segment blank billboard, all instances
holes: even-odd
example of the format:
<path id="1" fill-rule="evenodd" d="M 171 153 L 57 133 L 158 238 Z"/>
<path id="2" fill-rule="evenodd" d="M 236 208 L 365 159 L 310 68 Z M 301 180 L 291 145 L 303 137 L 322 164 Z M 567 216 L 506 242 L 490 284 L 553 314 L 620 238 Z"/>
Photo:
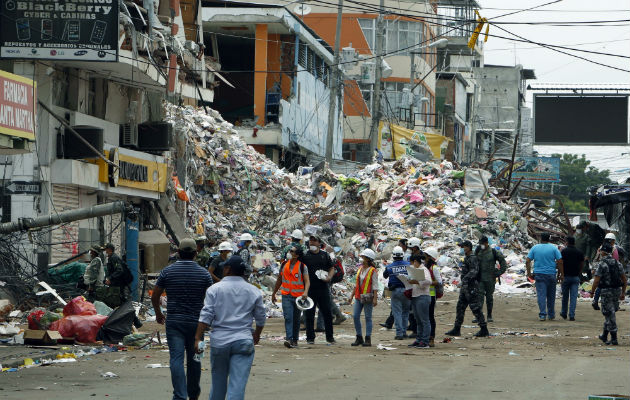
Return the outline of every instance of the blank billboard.
<path id="1" fill-rule="evenodd" d="M 585 95 L 535 95 L 534 96 L 534 144 L 628 144 L 628 97 L 624 95 L 589 96 Z"/>

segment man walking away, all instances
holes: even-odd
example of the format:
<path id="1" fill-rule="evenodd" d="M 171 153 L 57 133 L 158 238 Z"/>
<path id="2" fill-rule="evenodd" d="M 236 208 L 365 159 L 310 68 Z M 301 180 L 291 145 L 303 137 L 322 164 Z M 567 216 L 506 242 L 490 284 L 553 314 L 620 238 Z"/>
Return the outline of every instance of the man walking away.
<path id="1" fill-rule="evenodd" d="M 208 271 L 193 261 L 196 255 L 196 246 L 194 240 L 186 238 L 181 241 L 179 247 L 179 260 L 162 270 L 158 279 L 151 298 L 157 321 L 160 325 L 166 323 L 166 333 L 169 349 L 170 358 L 169 362 L 173 389 L 173 400 L 198 399 L 200 392 L 200 382 L 201 364 L 193 359 L 195 352 L 195 334 L 200 311 L 203 306 L 204 295 L 207 288 L 212 285 L 212 279 Z M 166 319 L 160 308 L 160 297 L 165 290 L 168 296 Z M 187 374 L 184 369 L 184 352 L 186 356 Z"/>
<path id="2" fill-rule="evenodd" d="M 388 280 L 388 288 L 391 294 L 391 309 L 394 319 L 396 330 L 395 340 L 402 340 L 408 337 L 406 333 L 407 321 L 408 321 L 411 301 L 404 295 L 405 287 L 403 283 L 398 277 L 400 275 L 408 276 L 407 266 L 410 266 L 409 262 L 403 260 L 404 254 L 403 249 L 399 246 L 395 246 L 392 252 L 393 263 L 386 266 L 382 276 Z"/>
<path id="3" fill-rule="evenodd" d="M 486 337 L 490 335 L 487 326 L 482 310 L 479 293 L 479 278 L 480 272 L 478 259 L 473 253 L 472 249 L 473 245 L 470 241 L 466 240 L 458 244 L 465 258 L 461 266 L 461 284 L 459 296 L 456 308 L 456 317 L 453 329 L 447 332 L 446 335 L 455 336 L 461 336 L 461 326 L 463 322 L 466 309 L 469 305 L 480 326 L 480 330 L 473 335 L 477 337 Z"/>
<path id="4" fill-rule="evenodd" d="M 475 252 L 480 264 L 481 274 L 481 279 L 479 285 L 479 293 L 482 308 L 485 300 L 487 308 L 487 322 L 493 322 L 493 294 L 495 290 L 495 285 L 497 277 L 501 276 L 507 269 L 507 263 L 502 253 L 490 247 L 487 236 L 482 236 L 479 242 L 479 245 Z M 500 269 L 495 268 L 498 261 Z M 474 319 L 472 323 L 478 323 Z"/>
<path id="5" fill-rule="evenodd" d="M 575 321 L 575 314 L 578 291 L 580 283 L 580 279 L 584 265 L 584 256 L 582 252 L 575 247 L 575 238 L 569 235 L 566 239 L 567 246 L 561 251 L 564 275 L 564 279 L 561 284 L 562 296 L 562 305 L 560 315 L 563 319 L 567 319 L 567 305 L 568 307 L 568 315 L 571 321 Z"/>
<path id="6" fill-rule="evenodd" d="M 613 248 L 609 243 L 605 243 L 600 250 L 602 257 L 601 261 L 598 262 L 592 289 L 591 294 L 599 287 L 601 290 L 601 311 L 605 318 L 603 333 L 598 338 L 608 345 L 618 345 L 617 335 L 616 312 L 619 304 L 619 300 L 624 300 L 627 286 L 627 278 L 621 264 L 611 256 Z M 609 332 L 612 340 L 608 341 Z"/>
<path id="7" fill-rule="evenodd" d="M 226 399 L 235 400 L 242 400 L 245 396 L 245 390 L 255 353 L 254 345 L 258 344 L 266 319 L 266 314 L 260 290 L 243 279 L 247 267 L 239 256 L 232 256 L 224 265 L 224 277 L 218 284 L 214 285 L 207 290 L 203 307 L 200 314 L 195 339 L 195 348 L 199 352 L 199 342 L 203 340 L 204 330 L 212 328 L 210 335 L 210 356 L 212 380 L 209 400 L 222 400 Z M 256 328 L 252 333 L 252 321 L 256 321 Z"/>
<path id="8" fill-rule="evenodd" d="M 310 285 L 308 296 L 314 301 L 314 306 L 305 312 L 305 319 L 307 342 L 309 344 L 314 344 L 315 336 L 314 322 L 316 306 L 321 310 L 324 320 L 324 324 L 326 339 L 328 343 L 335 343 L 333 335 L 332 310 L 330 288 L 328 284 L 331 280 L 335 272 L 331 258 L 326 252 L 321 250 L 321 239 L 315 235 L 311 235 L 309 239 L 309 249 L 302 258 L 302 262 L 306 265 L 309 275 Z M 327 275 L 322 279 L 315 274 L 319 271 L 324 271 Z"/>
<path id="9" fill-rule="evenodd" d="M 286 253 L 285 257 L 287 260 L 282 266 L 276 282 L 274 290 L 271 297 L 273 303 L 276 304 L 276 292 L 281 289 L 282 299 L 282 309 L 285 322 L 285 333 L 286 333 L 284 345 L 288 348 L 293 348 L 298 346 L 301 310 L 296 306 L 296 300 L 301 297 L 306 300 L 310 285 L 309 275 L 303 263 L 298 260 L 298 247 L 293 247 Z"/>
<path id="10" fill-rule="evenodd" d="M 539 312 L 539 320 L 542 321 L 555 319 L 555 310 L 556 282 L 562 282 L 564 275 L 563 270 L 562 257 L 560 252 L 555 245 L 549 243 L 550 237 L 549 233 L 541 233 L 541 243 L 534 246 L 530 250 L 528 254 L 526 264 L 527 276 L 531 278 L 535 279 L 535 283 Z M 531 262 L 534 261 L 534 274 L 531 273 Z"/>

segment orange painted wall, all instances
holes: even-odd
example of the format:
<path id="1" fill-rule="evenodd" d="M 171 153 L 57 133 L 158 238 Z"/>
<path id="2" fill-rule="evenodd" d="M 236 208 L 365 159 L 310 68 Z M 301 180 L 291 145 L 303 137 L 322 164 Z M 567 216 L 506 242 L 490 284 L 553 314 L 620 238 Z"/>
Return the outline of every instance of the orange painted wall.
<path id="1" fill-rule="evenodd" d="M 347 116 L 361 116 L 370 117 L 371 115 L 360 91 L 357 82 L 353 80 L 345 80 L 344 85 L 344 104 L 343 113 Z"/>
<path id="2" fill-rule="evenodd" d="M 343 14 L 342 21 L 342 30 L 340 43 L 341 48 L 346 47 L 351 43 L 353 47 L 361 54 L 371 54 L 369 47 L 358 22 L 357 18 L 371 18 L 369 14 Z M 330 45 L 334 47 L 336 27 L 336 14 L 320 13 L 314 13 L 304 16 L 304 22 L 311 28 Z"/>

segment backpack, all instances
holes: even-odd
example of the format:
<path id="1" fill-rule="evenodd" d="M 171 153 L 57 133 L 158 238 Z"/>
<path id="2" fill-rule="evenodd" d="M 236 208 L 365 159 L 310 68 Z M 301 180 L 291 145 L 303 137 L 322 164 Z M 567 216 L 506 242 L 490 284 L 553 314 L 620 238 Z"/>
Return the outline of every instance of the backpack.
<path id="1" fill-rule="evenodd" d="M 131 284 L 133 280 L 133 276 L 128 265 L 127 264 L 124 260 L 121 260 L 121 264 L 123 269 L 123 274 L 121 277 L 121 282 L 123 286 L 127 286 Z"/>
<path id="2" fill-rule="evenodd" d="M 610 276 L 610 285 L 605 287 L 610 288 L 619 288 L 623 287 L 623 283 L 621 277 L 622 272 L 621 271 L 620 265 L 615 259 L 615 261 L 612 265 L 608 264 Z"/>
<path id="3" fill-rule="evenodd" d="M 593 245 L 598 247 L 602 245 L 603 244 L 606 233 L 606 232 L 599 224 L 595 223 L 590 223 L 589 226 L 590 227 L 589 231 L 589 236 L 590 236 L 593 243 Z"/>
<path id="4" fill-rule="evenodd" d="M 344 277 L 345 273 L 343 266 L 340 260 L 336 259 L 338 260 L 333 261 L 333 267 L 335 268 L 335 272 L 331 280 L 331 283 L 338 283 L 342 281 Z"/>

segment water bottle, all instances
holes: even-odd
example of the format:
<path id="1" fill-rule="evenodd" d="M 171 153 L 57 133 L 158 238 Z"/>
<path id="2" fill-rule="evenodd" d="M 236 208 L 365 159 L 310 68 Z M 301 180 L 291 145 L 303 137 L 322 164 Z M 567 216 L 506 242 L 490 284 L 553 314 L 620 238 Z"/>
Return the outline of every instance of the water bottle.
<path id="1" fill-rule="evenodd" d="M 200 341 L 198 347 L 200 351 L 201 349 L 201 353 L 195 353 L 193 360 L 200 363 L 204 355 L 204 351 L 205 347 L 206 346 L 205 341 Z"/>

